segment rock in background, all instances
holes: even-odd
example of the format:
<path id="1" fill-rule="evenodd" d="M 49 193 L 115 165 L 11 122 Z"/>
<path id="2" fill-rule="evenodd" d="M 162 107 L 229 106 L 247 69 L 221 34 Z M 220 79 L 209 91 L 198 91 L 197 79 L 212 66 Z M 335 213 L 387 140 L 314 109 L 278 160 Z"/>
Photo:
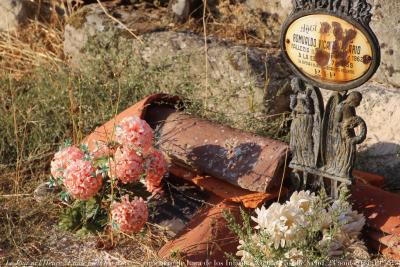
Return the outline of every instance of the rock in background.
<path id="1" fill-rule="evenodd" d="M 29 20 L 33 19 L 37 19 L 40 21 L 49 21 L 51 16 L 51 7 L 47 4 L 43 3 L 39 4 L 28 0 L 0 0 L 0 31 L 12 31 L 17 30 L 19 26 L 24 25 Z"/>
<path id="2" fill-rule="evenodd" d="M 254 48 L 241 45 L 237 45 L 211 37 L 206 39 L 206 44 L 203 36 L 185 32 L 164 31 L 169 21 L 158 14 L 144 13 L 128 8 L 109 9 L 110 14 L 116 17 L 136 33 L 146 32 L 137 37 L 133 36 L 120 25 L 107 17 L 98 5 L 89 5 L 83 9 L 71 19 L 65 29 L 64 52 L 71 57 L 71 63 L 77 68 L 84 72 L 88 65 L 93 65 L 103 52 L 113 55 L 112 60 L 119 59 L 129 63 L 126 68 L 120 70 L 118 76 L 127 76 L 139 66 L 150 68 L 164 68 L 165 87 L 158 89 L 165 92 L 174 93 L 174 83 L 183 79 L 199 85 L 193 95 L 206 100 L 207 106 L 212 110 L 237 115 L 231 117 L 237 120 L 235 126 L 243 126 L 243 115 L 250 113 L 262 115 L 266 113 L 273 114 L 288 111 L 288 95 L 290 91 L 287 68 L 279 54 L 268 54 L 265 49 Z M 99 51 L 99 47 L 104 47 L 104 52 Z M 207 48 L 207 62 L 204 54 Z M 112 62 L 102 62 L 108 65 Z M 115 66 L 119 63 L 111 63 Z"/>
<path id="3" fill-rule="evenodd" d="M 0 2 L 0 17 L 2 18 L 0 21 L 0 31 L 10 31 L 14 30 L 21 24 L 26 22 L 29 16 L 27 14 L 29 10 L 28 1 L 12 0 L 4 0 Z"/>
<path id="4" fill-rule="evenodd" d="M 381 65 L 376 74 L 374 79 L 379 82 L 391 84 L 400 88 L 400 19 L 399 15 L 400 11 L 400 2 L 397 0 L 370 0 L 371 4 L 373 4 L 373 15 L 371 25 L 372 29 L 376 34 L 380 43 L 381 48 L 382 60 Z"/>
<path id="5" fill-rule="evenodd" d="M 359 90 L 363 95 L 363 100 L 360 107 L 357 110 L 358 114 L 366 121 L 368 129 L 367 139 L 359 148 L 359 153 L 358 168 L 385 176 L 390 188 L 400 190 L 400 112 L 399 107 L 400 99 L 399 88 L 380 84 L 374 82 L 370 82 L 361 87 Z"/>

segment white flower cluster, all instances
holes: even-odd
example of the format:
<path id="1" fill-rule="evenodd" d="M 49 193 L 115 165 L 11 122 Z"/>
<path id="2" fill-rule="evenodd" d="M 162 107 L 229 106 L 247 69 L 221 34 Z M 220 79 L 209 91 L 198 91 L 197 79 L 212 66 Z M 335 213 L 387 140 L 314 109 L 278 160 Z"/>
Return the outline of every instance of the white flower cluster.
<path id="1" fill-rule="evenodd" d="M 353 211 L 350 204 L 346 201 L 342 199 L 337 200 L 326 208 L 322 205 L 316 204 L 321 202 L 319 197 L 309 191 L 302 191 L 298 192 L 294 192 L 288 201 L 284 204 L 274 203 L 267 208 L 263 207 L 255 210 L 257 216 L 252 218 L 257 224 L 255 227 L 256 231 L 253 236 L 248 238 L 247 243 L 240 239 L 237 256 L 241 256 L 241 260 L 250 265 L 254 265 L 254 259 L 252 254 L 245 248 L 251 246 L 256 247 L 256 251 L 261 251 L 266 258 L 274 257 L 273 254 L 278 252 L 286 258 L 290 265 L 294 261 L 298 262 L 304 255 L 307 251 L 301 251 L 302 248 L 307 247 L 328 251 L 327 255 L 331 257 L 344 255 L 346 249 L 359 242 L 358 237 L 365 223 L 365 219 L 362 214 Z M 308 239 L 310 231 L 321 234 L 313 235 L 321 240 L 312 240 Z M 266 241 L 260 242 L 260 236 L 267 236 Z M 311 242 L 312 244 L 304 244 L 304 242 Z"/>
<path id="2" fill-rule="evenodd" d="M 339 226 L 340 226 L 340 230 L 332 234 L 327 229 L 323 229 L 323 237 L 320 242 L 320 246 L 328 249 L 328 256 L 341 256 L 345 253 L 345 249 L 350 247 L 357 243 L 359 243 L 358 238 L 365 223 L 365 219 L 363 215 L 358 213 L 352 209 L 348 203 L 344 203 L 340 200 L 336 200 L 329 209 L 328 215 L 331 217 L 335 215 L 337 221 Z"/>
<path id="3" fill-rule="evenodd" d="M 256 209 L 257 217 L 251 217 L 258 224 L 255 228 L 265 232 L 270 236 L 271 243 L 275 249 L 282 247 L 289 246 L 294 242 L 304 237 L 306 227 L 309 223 L 307 220 L 307 215 L 311 215 L 314 211 L 312 206 L 317 197 L 308 191 L 302 191 L 298 192 L 294 192 L 289 201 L 284 204 L 274 203 L 267 209 L 264 206 L 260 209 Z"/>

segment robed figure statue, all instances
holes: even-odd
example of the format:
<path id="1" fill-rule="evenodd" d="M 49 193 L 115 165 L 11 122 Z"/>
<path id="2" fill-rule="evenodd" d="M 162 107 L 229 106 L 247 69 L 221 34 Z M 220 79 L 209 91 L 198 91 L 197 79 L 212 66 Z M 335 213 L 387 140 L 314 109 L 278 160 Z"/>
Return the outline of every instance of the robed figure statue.
<path id="1" fill-rule="evenodd" d="M 318 167 L 320 159 L 320 142 L 321 124 L 323 112 L 323 106 L 322 97 L 319 89 L 310 85 L 304 85 L 302 81 L 298 78 L 293 78 L 291 83 L 294 94 L 291 96 L 290 107 L 292 111 L 292 117 L 290 141 L 290 146 L 292 153 L 292 161 L 291 159 L 290 167 L 307 171 Z"/>
<path id="2" fill-rule="evenodd" d="M 323 123 L 322 143 L 322 147 L 324 147 L 323 154 L 324 170 L 327 174 L 341 178 L 347 179 L 351 179 L 352 168 L 354 167 L 356 152 L 356 145 L 361 143 L 366 139 L 367 129 L 365 121 L 360 117 L 356 115 L 356 107 L 360 105 L 363 96 L 358 92 L 352 92 L 347 95 L 342 95 L 338 93 L 333 94 L 328 101 Z M 359 133 L 356 135 L 355 129 L 359 126 Z"/>
<path id="3" fill-rule="evenodd" d="M 323 177 L 328 178 L 335 182 L 334 189 L 337 185 L 336 182 L 351 184 L 352 180 L 352 170 L 354 165 L 356 154 L 356 145 L 361 143 L 365 140 L 367 131 L 366 124 L 363 119 L 356 114 L 356 108 L 361 104 L 362 96 L 359 92 L 343 93 L 336 92 L 330 97 L 324 110 L 323 100 L 319 88 L 304 83 L 298 78 L 293 78 L 291 82 L 293 93 L 290 98 L 290 107 L 292 111 L 292 120 L 290 134 L 290 149 L 292 154 L 292 158 L 289 165 L 297 176 L 301 171 L 303 174 L 303 186 L 307 186 L 307 177 L 309 173 L 319 178 L 319 184 L 323 186 Z"/>

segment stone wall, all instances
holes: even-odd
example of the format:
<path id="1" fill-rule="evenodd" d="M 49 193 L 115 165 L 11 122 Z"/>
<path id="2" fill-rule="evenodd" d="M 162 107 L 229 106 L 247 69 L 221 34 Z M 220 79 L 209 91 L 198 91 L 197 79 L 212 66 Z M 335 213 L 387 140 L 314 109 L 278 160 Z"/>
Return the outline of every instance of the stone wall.
<path id="1" fill-rule="evenodd" d="M 51 8 L 48 4 L 42 3 L 39 4 L 35 2 L 27 0 L 0 0 L 0 31 L 12 31 L 17 30 L 20 25 L 22 25 L 32 19 L 37 19 L 41 21 L 48 21 L 51 16 Z"/>
<path id="2" fill-rule="evenodd" d="M 264 49 L 237 44 L 212 37 L 207 38 L 207 58 L 205 54 L 205 41 L 203 36 L 186 32 L 177 32 L 169 30 L 145 32 L 136 38 L 128 33 L 119 25 L 115 22 L 111 21 L 97 5 L 89 5 L 83 9 L 71 19 L 65 29 L 64 51 L 70 58 L 72 65 L 81 71 L 85 71 L 85 65 L 92 63 L 99 58 L 99 52 L 87 47 L 95 44 L 107 47 L 109 54 L 115 53 L 120 58 L 128 62 L 135 62 L 149 68 L 153 68 L 163 64 L 170 70 L 166 79 L 178 81 L 185 77 L 195 83 L 203 83 L 196 95 L 203 97 L 212 96 L 213 100 L 207 100 L 207 105 L 211 110 L 226 113 L 236 114 L 235 122 L 237 127 L 242 127 L 244 122 L 240 122 L 244 114 L 250 113 L 257 115 L 282 113 L 288 110 L 288 102 L 290 90 L 289 73 L 288 68 L 279 53 L 269 53 Z M 125 25 L 136 32 L 143 21 L 140 12 L 133 10 L 125 10 L 121 8 L 113 11 Z M 121 75 L 128 75 L 137 65 L 133 64 L 122 71 Z M 173 93 L 170 84 L 160 90 Z M 205 89 L 204 82 L 208 83 L 208 93 Z M 147 25 L 159 23 L 152 20 Z M 155 21 L 160 21 L 157 16 Z"/>

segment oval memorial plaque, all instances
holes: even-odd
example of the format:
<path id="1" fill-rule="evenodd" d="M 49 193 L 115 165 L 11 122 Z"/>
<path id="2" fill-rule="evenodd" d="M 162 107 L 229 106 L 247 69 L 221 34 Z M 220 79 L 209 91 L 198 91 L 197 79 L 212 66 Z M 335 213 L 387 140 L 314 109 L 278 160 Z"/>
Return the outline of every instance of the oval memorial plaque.
<path id="1" fill-rule="evenodd" d="M 370 30 L 356 21 L 340 17 L 334 14 L 318 13 L 310 14 L 297 14 L 289 19 L 284 26 L 281 43 L 285 57 L 292 68 L 297 74 L 312 84 L 321 88 L 342 91 L 355 88 L 366 82 L 375 72 L 379 64 L 379 47 L 376 38 Z"/>

